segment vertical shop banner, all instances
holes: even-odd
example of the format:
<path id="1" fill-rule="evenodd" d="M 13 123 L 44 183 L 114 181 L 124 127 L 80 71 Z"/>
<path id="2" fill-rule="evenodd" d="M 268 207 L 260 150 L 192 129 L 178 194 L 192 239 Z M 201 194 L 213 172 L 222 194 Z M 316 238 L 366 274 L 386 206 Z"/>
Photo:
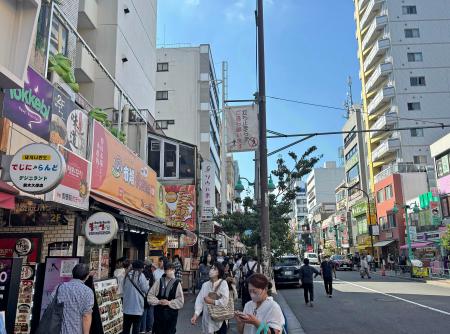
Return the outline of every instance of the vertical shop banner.
<path id="1" fill-rule="evenodd" d="M 13 258 L 0 258 L 0 311 L 6 311 L 7 309 L 9 292 L 9 288 L 11 280 L 11 275 L 13 262 Z"/>
<path id="2" fill-rule="evenodd" d="M 99 123 L 94 120 L 92 135 L 92 151 L 91 160 L 92 164 L 91 187 L 91 191 L 105 197 L 148 215 L 155 216 L 156 204 L 156 196 L 155 192 L 156 182 L 156 173 L 142 160 L 128 148 L 124 145 Z"/>
<path id="3" fill-rule="evenodd" d="M 166 194 L 165 198 L 166 210 L 166 225 L 179 228 L 183 228 L 192 231 L 196 230 L 196 198 L 195 185 L 188 185 L 184 186 L 180 185 L 166 185 L 165 190 Z"/>
<path id="4" fill-rule="evenodd" d="M 53 93 L 52 110 L 49 141 L 55 144 L 62 145 L 77 155 L 86 158 L 88 137 L 88 116 L 85 111 L 79 109 L 73 101 L 59 90 L 55 88 Z"/>
<path id="5" fill-rule="evenodd" d="M 250 105 L 246 106 L 225 107 L 227 136 L 226 140 L 227 144 L 227 152 L 237 152 L 254 151 L 258 149 L 259 143 L 259 130 L 258 113 L 255 105 Z"/>
<path id="6" fill-rule="evenodd" d="M 214 164 L 208 161 L 204 161 L 201 166 L 202 170 L 202 197 L 201 214 L 202 220 L 212 220 L 215 208 L 215 171 Z"/>
<path id="7" fill-rule="evenodd" d="M 30 67 L 28 67 L 27 76 L 25 81 L 24 88 L 18 89 L 13 89 L 5 90 L 3 108 L 3 115 L 10 120 L 47 141 L 49 137 L 49 130 L 51 115 L 51 111 L 53 92 L 53 86 Z"/>
<path id="8" fill-rule="evenodd" d="M 66 162 L 66 170 L 63 178 L 58 186 L 52 191 L 45 195 L 45 200 L 55 202 L 80 209 L 85 210 L 89 210 L 90 172 L 90 163 L 85 159 L 73 153 L 61 145 L 59 148 Z"/>
<path id="9" fill-rule="evenodd" d="M 163 185 L 161 183 L 157 182 L 156 187 L 156 208 L 155 212 L 156 214 L 156 218 L 158 218 L 162 221 L 165 221 L 166 217 L 166 211 L 165 194 L 165 189 Z"/>
<path id="10" fill-rule="evenodd" d="M 55 289 L 58 285 L 64 282 L 70 281 L 72 278 L 72 270 L 80 261 L 80 257 L 47 257 L 45 265 L 44 282 L 42 298 L 41 311 L 40 316 L 41 318 L 45 310 L 49 304 L 51 300 L 51 295 Z"/>

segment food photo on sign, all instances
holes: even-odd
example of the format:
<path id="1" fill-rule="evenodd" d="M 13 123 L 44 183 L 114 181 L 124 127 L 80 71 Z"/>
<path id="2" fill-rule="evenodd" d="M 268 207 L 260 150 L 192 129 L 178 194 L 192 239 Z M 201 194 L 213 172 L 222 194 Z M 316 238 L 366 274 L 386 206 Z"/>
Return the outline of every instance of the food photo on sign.
<path id="1" fill-rule="evenodd" d="M 23 258 L 25 263 L 38 263 L 40 259 L 41 252 L 42 238 L 42 234 L 37 233 L 29 234 L 23 233 L 19 234 L 13 233 L 8 234 L 2 234 L 0 237 L 0 257 L 18 257 Z"/>
<path id="2" fill-rule="evenodd" d="M 183 228 L 194 231 L 196 227 L 196 204 L 195 185 L 189 185 L 185 186 L 177 185 L 166 185 L 165 188 L 166 194 L 165 198 L 166 206 L 166 225 L 174 227 Z"/>

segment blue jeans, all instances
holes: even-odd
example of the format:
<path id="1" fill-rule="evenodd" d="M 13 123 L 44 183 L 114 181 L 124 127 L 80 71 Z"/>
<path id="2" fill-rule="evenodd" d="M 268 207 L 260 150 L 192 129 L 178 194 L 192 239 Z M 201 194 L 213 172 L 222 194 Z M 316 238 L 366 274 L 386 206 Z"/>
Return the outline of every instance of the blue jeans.
<path id="1" fill-rule="evenodd" d="M 140 331 L 143 332 L 148 332 L 152 330 L 154 321 L 154 306 L 152 305 L 148 308 L 144 308 L 144 312 L 142 318 L 141 317 Z"/>

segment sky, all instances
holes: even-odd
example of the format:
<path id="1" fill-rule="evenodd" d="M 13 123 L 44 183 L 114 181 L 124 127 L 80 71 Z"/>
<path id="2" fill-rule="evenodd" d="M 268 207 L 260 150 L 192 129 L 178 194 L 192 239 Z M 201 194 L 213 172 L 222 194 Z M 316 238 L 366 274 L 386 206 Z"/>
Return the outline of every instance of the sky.
<path id="1" fill-rule="evenodd" d="M 357 42 L 355 36 L 354 8 L 352 0 L 264 0 L 266 76 L 266 95 L 338 107 L 342 107 L 348 92 L 347 79 L 350 75 L 353 79 L 353 98 L 356 103 L 360 101 L 361 84 L 358 75 Z M 158 0 L 157 46 L 180 44 L 195 46 L 204 43 L 210 44 L 215 64 L 217 78 L 221 76 L 221 61 L 228 61 L 228 99 L 251 99 L 257 90 L 255 9 L 257 0 Z M 329 131 L 340 131 L 345 121 L 345 111 L 319 108 L 293 103 L 267 99 L 267 129 L 287 134 Z M 342 145 L 342 135 L 315 137 L 280 153 L 286 159 L 288 151 L 293 151 L 300 155 L 309 147 L 313 145 L 317 146 L 317 153 L 324 155 L 319 165 L 326 161 L 333 160 L 338 161 L 338 147 Z M 252 181 L 254 177 L 253 153 L 235 153 L 233 158 L 239 161 L 240 174 Z M 270 152 L 299 138 L 283 139 L 268 139 L 268 152 Z M 269 157 L 269 171 L 276 169 L 276 160 L 279 154 Z"/>

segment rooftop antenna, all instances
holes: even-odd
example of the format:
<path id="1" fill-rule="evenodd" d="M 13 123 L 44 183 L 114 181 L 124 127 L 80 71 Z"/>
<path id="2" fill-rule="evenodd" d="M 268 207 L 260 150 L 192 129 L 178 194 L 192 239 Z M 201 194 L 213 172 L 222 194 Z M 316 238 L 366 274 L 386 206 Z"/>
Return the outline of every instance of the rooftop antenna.
<path id="1" fill-rule="evenodd" d="M 345 114 L 344 118 L 349 119 L 350 111 L 353 105 L 352 88 L 352 80 L 351 76 L 348 76 L 347 82 L 348 86 L 347 97 L 346 101 L 344 102 L 344 106 L 347 111 L 346 116 Z"/>

